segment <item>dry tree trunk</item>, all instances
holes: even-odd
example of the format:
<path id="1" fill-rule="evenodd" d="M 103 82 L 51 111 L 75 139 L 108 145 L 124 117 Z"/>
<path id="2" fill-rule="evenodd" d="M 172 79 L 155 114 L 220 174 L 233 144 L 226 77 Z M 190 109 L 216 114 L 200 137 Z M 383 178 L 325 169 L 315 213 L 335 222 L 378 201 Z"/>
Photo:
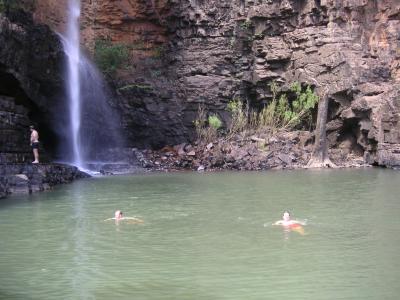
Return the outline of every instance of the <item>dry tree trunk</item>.
<path id="1" fill-rule="evenodd" d="M 328 151 L 326 133 L 326 127 L 328 111 L 329 99 L 329 93 L 327 88 L 318 104 L 318 109 L 317 122 L 315 132 L 315 139 L 314 148 L 310 159 L 307 165 L 308 168 L 320 168 L 329 167 L 334 168 L 337 166 L 333 163 L 332 163 L 328 156 Z"/>

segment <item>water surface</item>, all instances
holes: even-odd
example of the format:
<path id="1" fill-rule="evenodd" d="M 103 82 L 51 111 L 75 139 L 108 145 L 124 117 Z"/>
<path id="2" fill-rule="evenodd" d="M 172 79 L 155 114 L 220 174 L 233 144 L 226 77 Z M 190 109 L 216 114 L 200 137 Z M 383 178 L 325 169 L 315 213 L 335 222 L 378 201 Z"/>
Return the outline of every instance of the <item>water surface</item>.
<path id="1" fill-rule="evenodd" d="M 162 174 L 93 178 L 58 187 L 52 191 L 26 196 L 14 196 L 0 201 L 0 299 L 162 299 L 317 299 L 398 299 L 400 291 L 399 282 L 400 221 L 399 217 L 400 173 L 388 170 L 368 169 L 364 170 L 337 170 L 199 174 L 195 173 Z M 279 219 L 284 209 L 289 209 L 294 217 L 307 220 L 305 235 L 286 231 L 270 224 Z M 126 216 L 138 216 L 146 222 L 142 225 L 102 221 L 113 216 L 115 209 L 122 209 Z"/>

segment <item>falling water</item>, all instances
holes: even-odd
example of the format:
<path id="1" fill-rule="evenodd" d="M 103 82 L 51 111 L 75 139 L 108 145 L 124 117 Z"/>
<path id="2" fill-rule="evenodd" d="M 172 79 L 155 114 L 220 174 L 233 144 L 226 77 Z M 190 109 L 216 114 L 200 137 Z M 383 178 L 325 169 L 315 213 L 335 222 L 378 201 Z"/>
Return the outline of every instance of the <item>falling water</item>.
<path id="1" fill-rule="evenodd" d="M 66 35 L 63 40 L 64 49 L 68 57 L 67 74 L 67 92 L 69 103 L 70 136 L 72 144 L 72 149 L 73 153 L 72 158 L 72 163 L 79 167 L 82 167 L 82 161 L 79 135 L 81 124 L 81 100 L 79 68 L 81 59 L 80 54 L 79 24 L 80 10 L 80 0 L 70 0 Z"/>
<path id="2" fill-rule="evenodd" d="M 65 52 L 68 58 L 67 63 L 67 80 L 66 85 L 68 100 L 69 119 L 68 120 L 68 132 L 65 133 L 65 142 L 64 151 L 69 152 L 65 157 L 73 164 L 81 168 L 86 168 L 87 164 L 99 160 L 99 157 L 104 156 L 108 149 L 122 146 L 122 140 L 119 131 L 119 119 L 114 110 L 110 107 L 108 90 L 102 76 L 93 64 L 80 51 L 79 25 L 80 9 L 80 0 L 69 0 L 69 8 L 66 34 L 61 36 Z"/>

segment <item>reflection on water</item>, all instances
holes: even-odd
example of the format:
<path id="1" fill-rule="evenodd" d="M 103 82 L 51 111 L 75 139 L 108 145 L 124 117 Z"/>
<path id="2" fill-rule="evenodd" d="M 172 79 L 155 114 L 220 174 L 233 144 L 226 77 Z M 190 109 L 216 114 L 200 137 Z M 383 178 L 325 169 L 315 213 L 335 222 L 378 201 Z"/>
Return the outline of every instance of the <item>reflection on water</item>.
<path id="1" fill-rule="evenodd" d="M 387 170 L 333 170 L 253 173 L 179 174 L 162 174 L 90 179 L 59 187 L 52 191 L 29 196 L 13 197 L 0 201 L 0 299 L 108 299 L 116 297 L 124 299 L 277 299 L 282 297 L 296 299 L 397 299 L 400 291 L 398 253 L 400 249 L 399 186 L 400 173 Z M 301 231 L 272 225 L 287 208 L 295 218 L 308 221 Z M 144 224 L 103 222 L 113 216 L 115 209 L 123 209 L 124 215 L 144 219 Z"/>

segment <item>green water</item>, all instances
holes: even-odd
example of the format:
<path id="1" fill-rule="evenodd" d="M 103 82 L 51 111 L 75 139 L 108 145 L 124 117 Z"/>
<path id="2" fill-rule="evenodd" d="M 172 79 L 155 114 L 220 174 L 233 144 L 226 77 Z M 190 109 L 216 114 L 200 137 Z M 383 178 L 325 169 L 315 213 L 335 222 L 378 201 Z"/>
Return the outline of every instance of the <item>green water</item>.
<path id="1" fill-rule="evenodd" d="M 279 299 L 400 299 L 400 279 L 400 217 L 400 173 L 388 170 L 369 169 L 362 170 L 287 171 L 283 172 L 198 174 L 194 173 L 158 174 L 87 179 L 30 196 L 16 196 L 0 201 L 0 299 Z M 304 236 L 269 224 L 279 219 L 284 209 L 289 209 L 294 217 L 307 220 Z M 144 225 L 108 222 L 102 220 L 112 217 L 115 209 L 122 209 L 126 216 L 137 216 L 145 221 Z"/>

